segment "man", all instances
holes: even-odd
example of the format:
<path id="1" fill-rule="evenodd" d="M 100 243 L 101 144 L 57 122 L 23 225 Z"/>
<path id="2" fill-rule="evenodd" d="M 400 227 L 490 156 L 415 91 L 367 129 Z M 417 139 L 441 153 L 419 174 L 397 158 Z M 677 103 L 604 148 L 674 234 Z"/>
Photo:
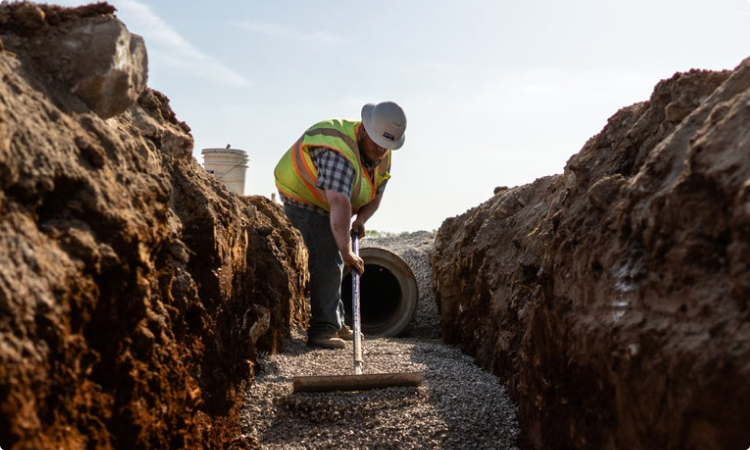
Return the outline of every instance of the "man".
<path id="1" fill-rule="evenodd" d="M 405 139 L 406 118 L 401 106 L 388 101 L 375 104 L 367 103 L 361 110 L 361 121 L 338 119 L 319 122 L 310 127 L 285 154 L 275 168 L 275 180 L 288 218 L 301 233 L 309 254 L 311 318 L 308 330 L 308 345 L 326 348 L 345 348 L 345 340 L 353 340 L 353 332 L 344 322 L 344 306 L 341 300 L 341 287 L 344 263 L 361 274 L 364 270 L 364 261 L 352 251 L 350 235 L 355 231 L 361 237 L 365 237 L 365 223 L 377 210 L 381 202 L 387 181 L 390 177 L 391 151 L 401 148 Z"/>

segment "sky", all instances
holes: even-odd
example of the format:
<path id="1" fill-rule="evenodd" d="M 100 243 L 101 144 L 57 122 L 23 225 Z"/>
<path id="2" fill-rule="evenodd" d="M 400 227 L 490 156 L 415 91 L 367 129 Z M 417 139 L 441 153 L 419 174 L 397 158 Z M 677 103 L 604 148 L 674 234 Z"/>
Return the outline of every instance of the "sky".
<path id="1" fill-rule="evenodd" d="M 515 2 L 495 0 L 381 0 L 376 2 L 279 0 L 215 0 L 210 2 L 175 0 L 109 0 L 129 30 L 145 39 L 149 60 L 148 86 L 166 95 L 178 119 L 187 123 L 195 140 L 194 157 L 203 165 L 202 149 L 230 147 L 248 152 L 245 194 L 271 196 L 276 192 L 272 171 L 281 156 L 311 124 L 328 118 L 360 119 L 361 105 L 388 100 L 400 103 L 407 115 L 406 143 L 393 154 L 392 175 L 379 211 L 367 222 L 368 229 L 391 233 L 438 229 L 445 219 L 457 216 L 491 198 L 496 186 L 522 186 L 544 176 L 562 173 L 566 163 L 619 109 L 648 99 L 658 81 L 691 69 L 732 70 L 750 55 L 750 0 L 634 0 L 626 1 L 576 0 L 528 0 Z M 75 0 L 50 2 L 67 6 L 91 3 Z"/>

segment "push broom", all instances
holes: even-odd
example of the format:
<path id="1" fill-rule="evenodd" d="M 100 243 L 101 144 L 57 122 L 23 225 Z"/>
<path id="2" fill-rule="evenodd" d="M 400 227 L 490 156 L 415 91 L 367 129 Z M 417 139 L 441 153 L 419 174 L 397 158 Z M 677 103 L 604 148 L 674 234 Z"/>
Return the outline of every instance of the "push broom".
<path id="1" fill-rule="evenodd" d="M 410 372 L 367 374 L 362 373 L 364 361 L 362 347 L 361 319 L 360 306 L 360 274 L 355 270 L 351 270 L 352 288 L 353 353 L 354 375 L 302 376 L 293 377 L 293 392 L 353 391 L 402 386 L 421 386 L 423 378 L 420 372 Z M 352 246 L 354 254 L 359 255 L 359 241 L 357 233 L 352 233 Z"/>

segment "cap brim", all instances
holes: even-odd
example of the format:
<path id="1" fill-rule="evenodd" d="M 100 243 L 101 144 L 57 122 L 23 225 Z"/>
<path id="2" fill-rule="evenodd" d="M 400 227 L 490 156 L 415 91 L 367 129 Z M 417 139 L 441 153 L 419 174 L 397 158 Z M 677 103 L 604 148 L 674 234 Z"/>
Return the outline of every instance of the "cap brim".
<path id="1" fill-rule="evenodd" d="M 363 125 L 368 135 L 377 145 L 390 150 L 396 150 L 402 147 L 405 141 L 405 135 L 402 135 L 399 140 L 393 141 L 387 139 L 377 134 L 372 131 L 371 114 L 376 104 L 368 103 L 363 106 L 361 113 Z"/>

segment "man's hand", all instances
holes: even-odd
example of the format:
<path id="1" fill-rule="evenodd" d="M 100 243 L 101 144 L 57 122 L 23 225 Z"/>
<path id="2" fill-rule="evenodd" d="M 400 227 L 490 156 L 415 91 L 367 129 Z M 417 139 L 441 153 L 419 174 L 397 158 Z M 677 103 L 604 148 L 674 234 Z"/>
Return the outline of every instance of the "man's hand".
<path id="1" fill-rule="evenodd" d="M 357 219 L 353 221 L 351 229 L 351 233 L 355 233 L 361 238 L 365 237 L 366 233 L 365 225 L 363 221 L 358 217 Z"/>
<path id="2" fill-rule="evenodd" d="M 342 254 L 343 259 L 346 264 L 350 266 L 354 270 L 356 270 L 361 276 L 364 272 L 364 261 L 361 257 L 357 256 L 354 252 L 350 250 L 346 255 Z"/>
<path id="3" fill-rule="evenodd" d="M 330 206 L 331 229 L 338 248 L 344 262 L 362 275 L 364 271 L 364 261 L 359 256 L 355 255 L 352 249 L 350 231 L 351 211 L 351 204 L 348 197 L 340 193 L 330 190 L 325 190 L 326 198 Z"/>

